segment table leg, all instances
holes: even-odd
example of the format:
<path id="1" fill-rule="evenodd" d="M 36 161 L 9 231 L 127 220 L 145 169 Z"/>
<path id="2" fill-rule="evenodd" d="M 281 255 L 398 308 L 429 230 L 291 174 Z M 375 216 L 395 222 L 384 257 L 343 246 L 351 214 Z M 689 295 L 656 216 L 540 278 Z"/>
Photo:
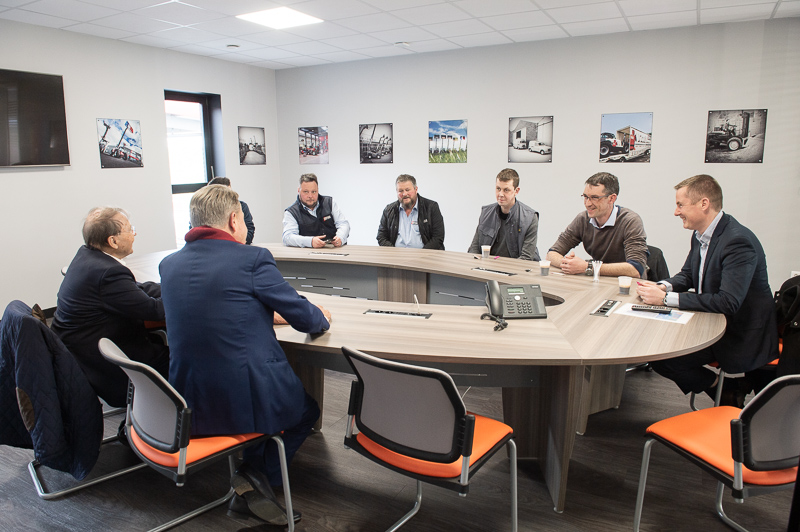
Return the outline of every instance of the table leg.
<path id="1" fill-rule="evenodd" d="M 581 435 L 585 433 L 589 415 L 606 410 L 618 407 L 621 401 L 627 365 L 594 365 L 585 367 L 582 380 L 581 403 L 578 423 L 576 431 Z"/>
<path id="2" fill-rule="evenodd" d="M 541 366 L 540 386 L 527 388 L 503 388 L 503 401 L 504 419 L 515 431 L 519 458 L 537 458 L 557 512 L 564 510 L 569 464 L 574 445 L 580 403 L 583 366 Z"/>
<path id="3" fill-rule="evenodd" d="M 284 347 L 289 363 L 303 384 L 306 391 L 317 401 L 320 411 L 320 417 L 313 428 L 316 431 L 321 431 L 322 425 L 322 417 L 324 393 L 324 368 L 310 365 L 299 361 L 294 353 Z"/>

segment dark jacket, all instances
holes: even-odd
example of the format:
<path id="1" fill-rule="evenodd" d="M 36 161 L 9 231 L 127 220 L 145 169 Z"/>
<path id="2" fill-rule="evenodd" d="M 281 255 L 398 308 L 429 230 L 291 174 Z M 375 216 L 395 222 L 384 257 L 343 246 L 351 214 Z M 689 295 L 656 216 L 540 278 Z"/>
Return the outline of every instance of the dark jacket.
<path id="1" fill-rule="evenodd" d="M 164 321 L 164 309 L 160 297 L 160 285 L 156 283 L 137 283 L 132 272 L 114 258 L 100 251 L 82 245 L 69 267 L 58 292 L 57 309 L 51 326 L 77 360 L 97 394 L 111 406 L 120 407 L 125 406 L 128 380 L 123 370 L 104 360 L 98 349 L 98 341 L 104 337 L 110 338 L 130 358 L 151 366 L 165 376 L 168 371 L 168 347 L 150 341 L 143 320 Z"/>
<path id="2" fill-rule="evenodd" d="M 505 240 L 508 247 L 510 258 L 520 258 L 537 262 L 540 258 L 537 247 L 539 213 L 533 209 L 517 199 L 511 209 L 506 224 L 506 236 Z M 478 225 L 468 253 L 480 253 L 482 245 L 493 245 L 497 239 L 498 233 L 501 226 L 501 220 L 498 212 L 499 208 L 497 202 L 482 207 Z"/>
<path id="3" fill-rule="evenodd" d="M 298 233 L 300 236 L 315 237 L 325 234 L 326 239 L 333 239 L 336 235 L 336 228 L 335 221 L 332 214 L 332 208 L 333 202 L 332 197 L 320 195 L 318 197 L 318 207 L 316 213 L 316 217 L 310 214 L 302 205 L 298 196 L 297 201 L 285 210 L 291 213 L 297 222 L 298 226 Z"/>
<path id="4" fill-rule="evenodd" d="M 688 292 L 690 288 L 698 289 L 700 254 L 700 243 L 692 232 L 690 252 L 682 269 L 676 276 L 666 279 L 679 294 L 679 309 L 684 310 L 723 313 L 727 321 L 726 330 L 722 338 L 710 347 L 721 366 L 727 373 L 741 373 L 760 367 L 777 357 L 777 330 L 773 297 L 768 281 L 765 253 L 757 237 L 730 215 L 724 213 L 713 233 L 705 258 L 702 293 Z"/>
<path id="5" fill-rule="evenodd" d="M 31 315 L 31 308 L 19 301 L 12 301 L 5 310 L 0 327 L 0 444 L 33 449 L 35 457 L 42 465 L 72 474 L 78 480 L 82 479 L 90 472 L 98 457 L 103 433 L 103 420 L 100 402 L 77 363 L 57 336 L 51 332 L 43 322 Z"/>
<path id="6" fill-rule="evenodd" d="M 424 249 L 439 249 L 444 250 L 445 227 L 438 203 L 418 195 L 417 199 L 418 213 L 418 226 Z M 399 215 L 400 201 L 398 200 L 386 206 L 381 217 L 377 237 L 380 246 L 394 246 L 398 237 L 399 229 Z"/>
<path id="7" fill-rule="evenodd" d="M 247 228 L 246 244 L 249 245 L 251 244 L 254 238 L 255 228 L 254 222 L 248 206 L 244 201 L 240 201 L 241 207 L 242 208 L 244 221 Z"/>
<path id="8" fill-rule="evenodd" d="M 273 318 L 275 310 L 300 332 L 317 333 L 330 327 L 320 310 L 298 294 L 283 278 L 269 250 L 226 240 L 202 239 L 187 242 L 181 250 L 163 259 L 159 266 L 171 355 L 169 380 L 193 410 L 192 431 L 195 435 L 232 434 L 256 432 L 271 434 L 298 424 L 303 410 L 305 394 L 302 384 L 290 366 L 275 336 Z"/>

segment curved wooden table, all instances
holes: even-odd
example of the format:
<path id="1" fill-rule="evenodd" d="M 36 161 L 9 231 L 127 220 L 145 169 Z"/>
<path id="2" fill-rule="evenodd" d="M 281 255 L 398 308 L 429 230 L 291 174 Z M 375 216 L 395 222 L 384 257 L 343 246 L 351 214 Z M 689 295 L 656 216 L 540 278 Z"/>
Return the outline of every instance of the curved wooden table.
<path id="1" fill-rule="evenodd" d="M 342 295 L 352 289 L 325 281 L 330 272 L 351 274 L 353 284 L 364 284 L 366 292 L 378 294 L 370 300 L 305 292 L 306 297 L 330 310 L 334 318 L 330 331 L 315 338 L 286 326 L 276 328 L 276 335 L 310 391 L 322 403 L 322 368 L 348 370 L 340 349 L 345 345 L 384 358 L 439 367 L 451 373 L 459 384 L 503 387 L 504 421 L 515 428 L 519 456 L 538 459 L 557 511 L 563 511 L 568 472 L 576 432 L 589 409 L 586 383 L 592 374 L 612 365 L 648 362 L 689 353 L 714 343 L 725 331 L 725 318 L 718 314 L 696 313 L 686 325 L 615 314 L 603 318 L 588 315 L 607 298 L 635 303 L 636 295 L 619 296 L 616 278 L 602 278 L 595 284 L 590 277 L 561 275 L 552 267 L 550 276 L 541 276 L 537 263 L 515 259 L 477 259 L 468 253 L 349 245 L 342 248 L 288 248 L 278 244 L 264 244 L 273 254 L 284 276 L 298 289 Z M 490 278 L 505 284 L 539 284 L 545 296 L 564 303 L 547 307 L 548 319 L 510 320 L 507 330 L 493 331 L 494 322 L 479 319 L 486 307 L 425 303 L 451 294 L 433 287 L 461 285 L 473 294 Z M 158 280 L 158 262 L 175 250 L 128 258 L 126 262 L 139 280 Z M 420 312 L 431 313 L 430 319 L 382 314 L 364 314 L 368 310 L 417 312 L 414 295 L 420 300 Z"/>

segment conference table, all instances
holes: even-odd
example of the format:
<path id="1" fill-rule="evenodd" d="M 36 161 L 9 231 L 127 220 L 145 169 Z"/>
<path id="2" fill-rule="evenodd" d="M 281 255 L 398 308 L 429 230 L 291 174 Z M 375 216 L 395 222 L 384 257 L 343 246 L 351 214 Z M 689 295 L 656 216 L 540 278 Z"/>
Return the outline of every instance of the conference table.
<path id="1" fill-rule="evenodd" d="M 275 326 L 276 336 L 307 389 L 323 407 L 324 369 L 350 371 L 341 351 L 343 345 L 383 358 L 439 368 L 451 374 L 458 385 L 502 387 L 503 420 L 515 430 L 519 458 L 537 458 L 556 511 L 564 510 L 569 464 L 576 436 L 585 430 L 587 414 L 619 405 L 625 366 L 679 356 L 713 344 L 725 331 L 725 317 L 719 314 L 694 313 L 686 324 L 615 312 L 600 317 L 591 313 L 608 300 L 637 304 L 634 287 L 629 295 L 620 295 L 616 278 L 602 277 L 595 283 L 591 277 L 562 275 L 556 267 L 543 277 L 537 262 L 504 258 L 485 258 L 462 252 L 348 245 L 340 248 L 289 248 L 279 244 L 258 244 L 270 250 L 284 278 L 311 301 L 328 309 L 333 317 L 330 330 L 321 335 L 309 335 L 285 326 Z M 491 279 L 503 284 L 539 284 L 547 306 L 547 318 L 509 320 L 507 329 L 494 331 L 494 321 L 480 319 L 485 309 L 485 285 Z M 159 280 L 158 265 L 172 250 L 125 258 L 138 281 Z"/>

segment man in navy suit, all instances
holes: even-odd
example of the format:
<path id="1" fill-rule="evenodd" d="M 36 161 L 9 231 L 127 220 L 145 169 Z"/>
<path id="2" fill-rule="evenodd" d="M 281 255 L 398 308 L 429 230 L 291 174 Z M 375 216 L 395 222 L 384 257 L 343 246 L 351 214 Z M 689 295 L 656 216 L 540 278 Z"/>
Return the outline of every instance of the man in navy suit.
<path id="1" fill-rule="evenodd" d="M 777 331 L 772 293 L 768 281 L 765 253 L 757 237 L 730 215 L 722 212 L 722 190 L 716 180 L 708 175 L 697 175 L 676 185 L 676 209 L 674 214 L 682 219 L 684 228 L 692 230 L 691 250 L 681 271 L 675 276 L 658 283 L 638 281 L 638 294 L 646 304 L 665 305 L 683 310 L 723 313 L 727 321 L 725 333 L 716 343 L 697 352 L 671 359 L 655 362 L 651 365 L 660 374 L 676 382 L 684 393 L 705 391 L 714 397 L 718 376 L 703 365 L 716 361 L 726 373 L 739 373 L 752 371 L 764 365 L 777 356 Z M 725 379 L 735 384 L 735 389 L 723 388 L 724 403 L 740 406 L 752 386 Z"/>
<path id="2" fill-rule="evenodd" d="M 98 341 L 104 337 L 111 339 L 132 359 L 147 364 L 167 377 L 169 364 L 169 349 L 145 328 L 144 321 L 163 321 L 165 316 L 159 283 L 137 283 L 123 259 L 132 253 L 136 232 L 124 210 L 111 207 L 100 207 L 91 210 L 84 221 L 83 234 L 85 245 L 80 248 L 69 266 L 57 296 L 57 307 L 51 327 L 75 357 L 97 394 L 111 406 L 121 407 L 126 404 L 128 378 L 123 371 L 105 360 L 99 352 Z"/>
<path id="3" fill-rule="evenodd" d="M 185 235 L 186 245 L 179 251 L 165 258 L 159 266 L 171 350 L 170 381 L 192 409 L 192 435 L 207 435 L 282 432 L 289 462 L 310 431 L 320 414 L 316 401 L 308 395 L 290 366 L 276 338 L 273 326 L 273 314 L 278 311 L 290 325 L 301 332 L 320 333 L 329 328 L 330 314 L 307 301 L 284 280 L 270 252 L 266 248 L 244 245 L 247 230 L 237 192 L 223 185 L 208 185 L 195 192 L 190 203 L 191 230 Z M 248 511 L 272 524 L 286 524 L 287 520 L 270 487 L 282 484 L 276 445 L 271 439 L 268 444 L 251 447 L 245 452 L 244 463 L 230 480 L 237 494 L 230 502 L 230 511 Z"/>

